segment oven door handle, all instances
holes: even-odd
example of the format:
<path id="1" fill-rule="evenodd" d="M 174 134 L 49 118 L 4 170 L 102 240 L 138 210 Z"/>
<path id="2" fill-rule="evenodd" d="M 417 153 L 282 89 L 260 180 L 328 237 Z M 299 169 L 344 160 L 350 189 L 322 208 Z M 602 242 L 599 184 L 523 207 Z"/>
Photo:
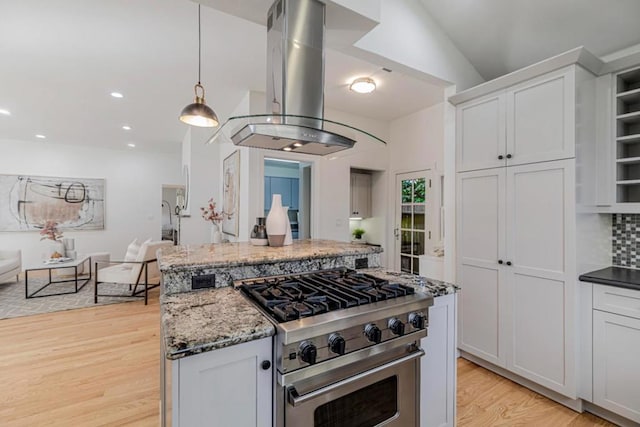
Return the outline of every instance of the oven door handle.
<path id="1" fill-rule="evenodd" d="M 401 364 L 421 357 L 425 355 L 425 351 L 422 349 L 418 349 L 418 350 L 408 355 L 385 364 L 348 378 L 346 379 L 300 396 L 294 386 L 291 386 L 288 390 L 289 403 L 293 405 L 294 407 L 299 406 L 312 399 L 318 396 L 362 379 L 370 375 Z"/>

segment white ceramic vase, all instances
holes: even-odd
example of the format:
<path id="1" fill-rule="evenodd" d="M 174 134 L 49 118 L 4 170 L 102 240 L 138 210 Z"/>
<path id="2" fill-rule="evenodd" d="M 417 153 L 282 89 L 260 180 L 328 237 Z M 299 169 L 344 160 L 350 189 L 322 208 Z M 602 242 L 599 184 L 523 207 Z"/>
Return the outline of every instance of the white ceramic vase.
<path id="1" fill-rule="evenodd" d="M 218 224 L 214 222 L 212 222 L 210 241 L 213 244 L 217 244 L 222 242 L 222 233 L 220 232 Z"/>
<path id="2" fill-rule="evenodd" d="M 65 256 L 65 247 L 62 241 L 46 239 L 41 242 L 44 248 L 42 255 L 43 260 L 47 260 L 51 259 L 54 254 L 57 253 L 63 257 Z"/>
<path id="3" fill-rule="evenodd" d="M 289 219 L 288 212 L 289 206 L 284 206 L 286 207 L 283 207 L 285 215 L 287 219 L 286 224 L 286 231 L 284 243 L 285 246 L 290 245 L 292 245 L 293 242 L 292 238 L 292 234 L 291 225 Z"/>
<path id="4" fill-rule="evenodd" d="M 281 195 L 279 194 L 273 194 L 271 208 L 267 217 L 266 226 L 269 244 L 271 246 L 283 246 L 285 239 L 287 230 L 288 218 L 286 213 L 282 206 Z"/>

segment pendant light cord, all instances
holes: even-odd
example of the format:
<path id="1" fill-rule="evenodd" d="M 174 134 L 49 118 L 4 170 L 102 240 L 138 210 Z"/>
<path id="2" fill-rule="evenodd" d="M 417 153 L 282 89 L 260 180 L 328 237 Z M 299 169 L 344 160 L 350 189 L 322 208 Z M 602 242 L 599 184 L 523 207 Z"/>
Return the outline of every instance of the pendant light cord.
<path id="1" fill-rule="evenodd" d="M 198 83 L 200 86 L 201 82 L 201 6 L 199 2 L 198 7 Z"/>

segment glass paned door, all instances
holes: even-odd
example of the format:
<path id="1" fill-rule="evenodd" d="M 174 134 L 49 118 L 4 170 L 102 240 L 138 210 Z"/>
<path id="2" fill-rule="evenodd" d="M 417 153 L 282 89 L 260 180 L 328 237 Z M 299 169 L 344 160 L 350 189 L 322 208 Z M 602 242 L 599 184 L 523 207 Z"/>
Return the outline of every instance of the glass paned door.
<path id="1" fill-rule="evenodd" d="M 395 231 L 396 243 L 396 268 L 403 272 L 419 274 L 419 256 L 426 253 L 426 245 L 431 237 L 428 228 L 427 210 L 430 186 L 430 180 L 426 171 L 396 175 L 398 202 L 396 209 L 396 227 Z"/>

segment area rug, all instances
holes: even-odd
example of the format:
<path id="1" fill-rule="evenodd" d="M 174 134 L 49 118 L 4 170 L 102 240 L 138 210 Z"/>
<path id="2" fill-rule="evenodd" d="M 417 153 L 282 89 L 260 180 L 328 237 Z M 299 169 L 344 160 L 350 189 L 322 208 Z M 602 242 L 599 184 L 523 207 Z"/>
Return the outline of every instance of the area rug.
<path id="1" fill-rule="evenodd" d="M 77 293 L 42 297 L 26 299 L 24 280 L 18 282 L 0 284 L 0 319 L 17 317 L 96 306 L 135 301 L 144 304 L 143 298 L 131 298 L 99 297 L 98 304 L 94 304 L 94 284 L 93 280 Z M 53 284 L 37 294 L 44 295 L 70 291 L 74 289 L 74 283 Z M 100 294 L 124 294 L 128 289 L 126 285 L 110 284 L 106 283 L 100 285 Z M 29 293 L 33 292 L 46 283 L 44 278 L 29 279 Z"/>

